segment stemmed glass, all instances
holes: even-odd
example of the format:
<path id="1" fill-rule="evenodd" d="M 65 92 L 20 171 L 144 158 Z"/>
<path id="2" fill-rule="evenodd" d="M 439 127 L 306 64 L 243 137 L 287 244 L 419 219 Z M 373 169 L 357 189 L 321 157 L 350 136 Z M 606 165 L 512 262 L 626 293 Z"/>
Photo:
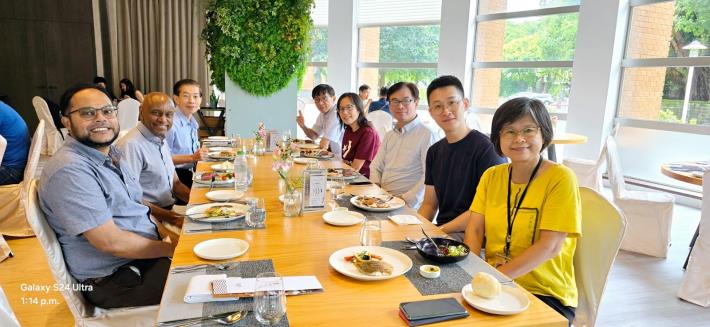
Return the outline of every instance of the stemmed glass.
<path id="1" fill-rule="evenodd" d="M 283 280 L 281 276 L 274 272 L 265 272 L 257 275 L 255 284 L 254 301 L 254 310 L 256 319 L 262 324 L 267 325 L 274 325 L 278 323 L 286 313 L 286 298 L 283 285 Z"/>

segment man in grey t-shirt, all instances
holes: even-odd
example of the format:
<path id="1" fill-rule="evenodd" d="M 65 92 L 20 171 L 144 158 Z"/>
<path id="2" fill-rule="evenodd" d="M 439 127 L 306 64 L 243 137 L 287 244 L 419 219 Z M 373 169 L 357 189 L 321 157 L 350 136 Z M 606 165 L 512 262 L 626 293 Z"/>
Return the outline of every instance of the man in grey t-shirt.
<path id="1" fill-rule="evenodd" d="M 143 190 L 143 202 L 151 208 L 151 214 L 161 221 L 182 227 L 183 220 L 182 216 L 172 211 L 172 206 L 176 203 L 176 198 L 186 203 L 188 202 L 190 189 L 182 183 L 177 176 L 170 149 L 165 140 L 167 134 L 172 126 L 175 109 L 167 94 L 159 92 L 154 92 L 146 95 L 140 109 L 141 121 L 123 137 L 119 139 L 116 145 L 121 152 L 121 164 L 129 166 L 134 171 L 139 173 L 139 182 Z"/>
<path id="2" fill-rule="evenodd" d="M 72 276 L 87 287 L 83 288 L 84 295 L 90 303 L 105 308 L 150 305 L 159 303 L 170 263 L 167 257 L 172 256 L 177 238 L 149 216 L 149 208 L 142 204 L 142 191 L 135 172 L 126 165 L 120 165 L 120 153 L 110 144 L 116 139 L 119 128 L 115 108 L 105 93 L 94 84 L 82 84 L 71 87 L 61 97 L 62 123 L 70 132 L 71 136 L 60 150 L 47 162 L 40 179 L 39 192 L 40 205 L 61 246 L 68 269 Z"/>

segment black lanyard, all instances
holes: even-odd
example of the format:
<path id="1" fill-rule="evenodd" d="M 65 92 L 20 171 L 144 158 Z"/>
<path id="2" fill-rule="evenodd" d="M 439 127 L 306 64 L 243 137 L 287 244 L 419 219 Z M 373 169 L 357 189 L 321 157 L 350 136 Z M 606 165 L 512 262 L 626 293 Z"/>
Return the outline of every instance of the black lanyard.
<path id="1" fill-rule="evenodd" d="M 509 172 L 509 176 L 507 192 L 507 230 L 505 242 L 505 256 L 510 258 L 510 248 L 512 236 L 512 231 L 513 225 L 519 209 L 525 197 L 532 180 L 536 174 L 542 162 L 542 157 L 541 155 L 538 162 L 533 170 L 528 182 L 523 191 L 514 208 L 514 210 L 511 214 L 510 203 L 511 192 L 512 174 L 512 164 L 510 167 Z"/>

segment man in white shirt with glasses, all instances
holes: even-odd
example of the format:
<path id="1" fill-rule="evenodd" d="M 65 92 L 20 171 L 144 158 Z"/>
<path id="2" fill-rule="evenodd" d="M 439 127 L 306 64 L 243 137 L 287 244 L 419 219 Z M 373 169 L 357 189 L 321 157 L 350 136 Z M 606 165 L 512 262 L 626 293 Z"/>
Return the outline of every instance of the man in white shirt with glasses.
<path id="1" fill-rule="evenodd" d="M 316 106 L 320 113 L 314 125 L 310 129 L 305 125 L 305 121 L 301 111 L 297 116 L 296 121 L 298 125 L 311 140 L 315 140 L 321 136 L 320 144 L 320 148 L 326 151 L 329 147 L 335 158 L 341 158 L 343 129 L 338 119 L 337 109 L 335 107 L 335 91 L 330 85 L 324 84 L 318 84 L 312 91 L 312 97 Z"/>
<path id="2" fill-rule="evenodd" d="M 405 82 L 400 82 L 391 86 L 387 93 L 390 111 L 397 122 L 394 129 L 386 134 L 378 152 L 370 165 L 370 180 L 377 184 L 388 192 L 405 200 L 406 204 L 414 209 L 418 209 L 422 202 L 424 194 L 424 178 L 427 149 L 436 142 L 436 134 L 422 123 L 416 112 L 420 95 L 416 84 Z"/>

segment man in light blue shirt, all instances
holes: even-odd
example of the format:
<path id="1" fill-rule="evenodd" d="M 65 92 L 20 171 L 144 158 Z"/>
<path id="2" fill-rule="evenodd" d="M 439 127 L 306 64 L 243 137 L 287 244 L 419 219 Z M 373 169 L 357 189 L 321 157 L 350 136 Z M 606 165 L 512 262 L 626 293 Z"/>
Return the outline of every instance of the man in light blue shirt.
<path id="1" fill-rule="evenodd" d="M 437 141 L 435 134 L 427 127 L 421 123 L 416 111 L 419 98 L 417 85 L 410 83 L 400 82 L 393 85 L 388 91 L 387 96 L 392 114 L 398 120 L 395 128 L 387 133 L 377 153 L 370 166 L 370 180 L 377 184 L 388 192 L 405 200 L 406 204 L 414 209 L 418 209 L 424 198 L 424 184 L 426 156 L 429 147 Z"/>
<path id="2" fill-rule="evenodd" d="M 38 191 L 41 208 L 58 239 L 70 274 L 84 285 L 83 294 L 90 303 L 103 308 L 151 305 L 159 303 L 170 264 L 168 257 L 173 254 L 177 238 L 149 216 L 149 210 L 142 202 L 142 192 L 137 175 L 129 166 L 120 164 L 120 152 L 111 144 L 117 138 L 119 127 L 115 108 L 108 97 L 98 86 L 91 84 L 82 84 L 69 88 L 61 98 L 62 123 L 72 133 L 64 145 L 47 163 L 43 170 Z"/>
<path id="3" fill-rule="evenodd" d="M 170 148 L 173 155 L 173 161 L 180 181 L 189 188 L 192 186 L 192 175 L 196 162 L 202 160 L 207 156 L 207 149 L 200 149 L 198 135 L 199 125 L 193 116 L 200 108 L 202 100 L 202 93 L 199 83 L 191 79 L 184 79 L 175 83 L 173 87 L 173 99 L 177 107 L 173 125 L 166 137 L 167 144 Z"/>
<path id="4" fill-rule="evenodd" d="M 135 171 L 139 173 L 139 182 L 143 189 L 143 200 L 151 209 L 151 213 L 161 221 L 182 226 L 182 216 L 173 212 L 172 207 L 175 203 L 176 198 L 186 203 L 189 199 L 189 188 L 182 184 L 177 177 L 170 150 L 164 139 L 172 127 L 175 109 L 168 95 L 160 92 L 146 94 L 141 105 L 141 121 L 115 144 L 122 153 L 121 164 L 131 167 Z"/>

